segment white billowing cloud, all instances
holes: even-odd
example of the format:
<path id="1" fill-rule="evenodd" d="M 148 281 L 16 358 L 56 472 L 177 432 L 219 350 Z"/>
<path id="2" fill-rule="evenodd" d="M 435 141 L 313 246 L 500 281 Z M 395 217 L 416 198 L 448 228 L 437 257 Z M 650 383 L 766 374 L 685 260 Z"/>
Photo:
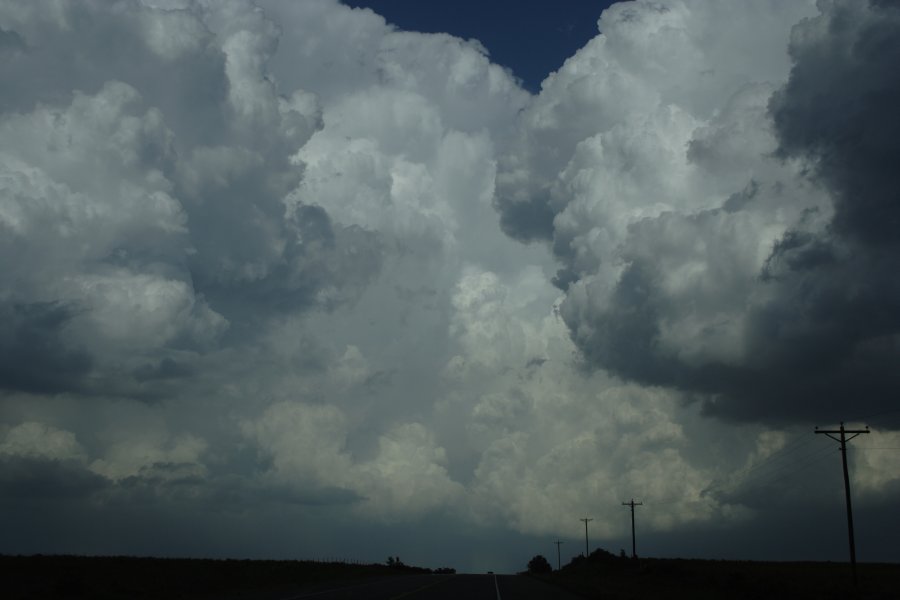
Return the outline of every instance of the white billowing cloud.
<path id="1" fill-rule="evenodd" d="M 537 149 L 556 157 L 550 176 L 559 180 L 535 184 L 550 186 L 551 205 L 556 213 L 554 239 L 558 253 L 575 255 L 576 267 L 588 273 L 598 268 L 598 256 L 612 263 L 630 225 L 673 211 L 688 214 L 720 207 L 726 198 L 762 176 L 761 169 L 776 170 L 776 163 L 767 165 L 763 155 L 774 151 L 776 144 L 765 121 L 765 107 L 772 88 L 763 84 L 779 82 L 787 76 L 789 62 L 785 51 L 788 29 L 801 16 L 809 13 L 810 7 L 797 3 L 778 8 L 789 12 L 781 17 L 743 5 L 728 8 L 750 13 L 727 21 L 735 27 L 753 16 L 766 22 L 780 17 L 780 27 L 761 26 L 752 33 L 740 25 L 740 32 L 724 32 L 714 13 L 725 8 L 705 2 L 683 2 L 667 6 L 638 3 L 617 5 L 605 12 L 600 24 L 603 32 L 544 83 L 544 89 L 525 119 L 528 132 L 534 131 L 547 138 Z M 720 163 L 712 174 L 695 162 L 695 155 L 735 165 L 723 176 Z M 757 46 L 776 56 L 776 60 L 738 50 L 743 44 Z M 589 122 L 573 128 L 569 115 L 591 115 Z M 574 87 L 582 92 L 578 107 L 569 91 Z M 627 77 L 632 86 L 621 90 L 617 80 Z M 755 147 L 741 133 L 752 128 Z M 707 148 L 713 140 L 722 142 L 723 148 Z"/>
<path id="2" fill-rule="evenodd" d="M 633 496 L 664 504 L 648 521 L 655 528 L 665 529 L 722 515 L 721 509 L 700 496 L 712 472 L 690 462 L 691 444 L 681 430 L 677 400 L 669 393 L 625 385 L 598 374 L 587 378 L 577 370 L 577 352 L 560 317 L 551 309 L 557 293 L 539 271 L 528 269 L 510 279 L 471 266 L 465 270 L 454 295 L 450 332 L 459 342 L 459 353 L 450 358 L 444 372 L 445 380 L 459 390 L 438 402 L 438 415 L 444 425 L 461 417 L 467 445 L 475 454 L 469 509 L 478 521 L 500 520 L 517 530 L 540 535 L 557 534 L 578 535 L 577 514 L 596 517 L 595 534 L 606 539 L 624 534 L 625 523 L 619 517 L 620 502 Z"/>
<path id="3" fill-rule="evenodd" d="M 785 48 L 791 25 L 813 12 L 813 2 L 752 4 L 740 3 L 713 3 L 700 0 L 668 3 L 639 2 L 619 3 L 605 11 L 599 23 L 602 34 L 594 38 L 542 84 L 542 91 L 521 118 L 523 147 L 505 158 L 504 169 L 499 179 L 498 204 L 503 213 L 505 230 L 517 237 L 554 237 L 559 251 L 568 255 L 568 238 L 553 229 L 553 221 L 570 201 L 567 196 L 553 189 L 558 174 L 566 168 L 580 144 L 597 136 L 606 143 L 606 157 L 616 176 L 605 180 L 606 199 L 598 198 L 600 207 L 617 195 L 617 189 L 637 185 L 638 204 L 629 206 L 633 215 L 642 209 L 654 211 L 675 201 L 697 207 L 709 199 L 678 193 L 690 189 L 684 175 L 672 170 L 685 162 L 684 147 L 689 132 L 717 114 L 734 94 L 751 84 L 783 81 L 790 66 Z M 647 188 L 640 189 L 642 178 L 647 177 Z M 652 194 L 662 189 L 676 193 Z M 601 171 L 605 165 L 594 163 Z"/>
<path id="4" fill-rule="evenodd" d="M 133 476 L 145 476 L 157 466 L 179 465 L 183 469 L 178 473 L 184 476 L 183 467 L 189 465 L 192 474 L 203 476 L 206 472 L 203 456 L 208 447 L 207 441 L 190 434 L 185 434 L 172 436 L 158 429 L 142 432 L 130 432 L 126 439 L 114 440 L 105 448 L 103 458 L 92 461 L 90 465 L 91 470 L 113 480 L 119 480 Z"/>
<path id="5" fill-rule="evenodd" d="M 479 111 L 468 111 L 470 99 L 465 82 L 458 83 L 462 90 L 441 90 L 429 85 L 432 81 L 395 83 L 392 79 L 342 94 L 323 110 L 324 127 L 295 155 L 306 167 L 304 179 L 291 197 L 292 201 L 319 204 L 342 223 L 355 224 L 397 236 L 402 243 L 419 245 L 429 238 L 445 244 L 458 244 L 482 233 L 495 217 L 490 209 L 495 168 L 494 145 L 485 130 L 489 123 L 492 134 L 505 134 L 505 121 L 474 124 L 453 113 L 458 112 L 482 119 L 484 111 L 506 110 L 524 105 L 525 93 L 513 86 L 510 79 L 475 48 L 452 46 L 452 52 L 461 54 L 458 60 L 468 59 L 493 78 L 506 77 L 506 85 L 489 88 Z M 419 35 L 405 41 L 409 47 L 415 39 L 422 47 L 415 51 L 431 51 L 432 38 Z M 395 55 L 383 49 L 373 49 L 383 62 Z M 444 74 L 452 79 L 454 64 L 448 64 Z M 411 69 L 408 73 L 415 74 L 422 69 Z"/>
<path id="6" fill-rule="evenodd" d="M 27 421 L 8 429 L 4 432 L 3 439 L 0 443 L 0 455 L 7 457 L 28 457 L 62 461 L 72 460 L 82 462 L 86 459 L 86 452 L 72 432 L 64 430 L 39 422 Z"/>
<path id="7" fill-rule="evenodd" d="M 11 116 L 0 123 L 4 141 L 2 219 L 5 229 L 6 263 L 17 284 L 8 302 L 61 302 L 79 307 L 72 328 L 80 331 L 79 341 L 100 346 L 104 341 L 132 348 L 158 348 L 180 335 L 203 343 L 212 339 L 228 325 L 194 290 L 180 262 L 187 243 L 187 218 L 180 204 L 172 196 L 172 184 L 162 175 L 173 158 L 172 137 L 157 109 L 143 110 L 137 90 L 123 83 L 109 83 L 93 97 L 76 92 L 70 105 L 62 109 L 40 106 L 32 114 Z"/>
<path id="8" fill-rule="evenodd" d="M 31 509 L 36 501 L 57 502 L 64 504 L 90 497 L 105 486 L 106 480 L 87 469 L 88 453 L 73 431 L 51 425 L 43 421 L 27 420 L 11 427 L 6 425 L 0 426 L 0 486 L 5 500 L 13 510 L 9 513 L 16 520 L 22 519 L 22 515 L 14 508 L 22 501 Z M 41 510 L 43 519 L 49 517 Z"/>
<path id="9" fill-rule="evenodd" d="M 531 360 L 545 358 L 547 341 L 542 335 L 548 324 L 546 320 L 533 322 L 522 318 L 522 313 L 534 309 L 538 304 L 538 311 L 547 311 L 547 305 L 540 306 L 538 299 L 547 299 L 546 279 L 538 268 L 527 269 L 512 286 L 505 285 L 495 273 L 481 270 L 470 266 L 464 270 L 452 298 L 454 313 L 449 332 L 459 341 L 462 353 L 451 358 L 448 368 L 463 371 L 452 375 L 463 378 L 469 368 L 492 372 L 511 366 L 524 367 Z"/>
<path id="10" fill-rule="evenodd" d="M 853 486 L 864 497 L 868 495 L 876 495 L 896 487 L 900 474 L 900 435 L 895 431 L 880 431 L 874 430 L 869 434 L 859 436 L 852 443 L 848 444 L 850 456 L 852 460 Z"/>
<path id="11" fill-rule="evenodd" d="M 159 2 L 148 1 L 143 4 L 150 9 L 159 8 L 168 10 L 147 10 L 138 23 L 141 38 L 153 52 L 168 63 L 173 64 L 178 60 L 198 52 L 207 41 L 209 36 L 209 31 L 200 19 L 190 17 L 191 2 L 187 1 L 182 2 L 176 1 L 167 2 L 163 0 Z"/>
<path id="12" fill-rule="evenodd" d="M 875 339 L 895 335 L 897 323 L 882 312 L 886 297 L 882 265 L 894 261 L 892 250 L 871 248 L 846 227 L 869 230 L 894 217 L 884 203 L 894 194 L 882 158 L 895 150 L 868 120 L 891 120 L 883 98 L 895 95 L 885 63 L 864 45 L 847 57 L 848 39 L 868 39 L 894 30 L 895 11 L 875 3 L 714 3 L 697 0 L 671 3 L 631 2 L 610 7 L 600 20 L 601 33 L 544 82 L 541 93 L 522 115 L 519 144 L 501 161 L 496 201 L 506 230 L 515 237 L 548 239 L 561 266 L 554 282 L 567 293 L 559 311 L 588 362 L 644 384 L 669 386 L 696 394 L 711 412 L 751 419 L 809 418 L 823 409 L 830 418 L 840 418 L 844 395 L 868 380 L 875 390 L 895 385 L 887 366 L 865 366 Z M 832 56 L 840 57 L 841 70 L 866 65 L 857 91 L 826 66 Z M 823 133 L 807 119 L 817 109 L 835 126 Z M 842 145 L 858 130 L 866 159 Z M 847 317 L 860 311 L 871 315 L 862 329 Z M 860 161 L 859 169 L 846 169 L 839 156 Z M 860 190 L 856 202 L 843 196 L 851 188 Z M 865 405 L 875 413 L 880 401 L 871 398 Z M 848 96 L 845 102 L 832 101 L 838 91 Z M 859 182 L 863 168 L 870 188 Z"/>
<path id="13" fill-rule="evenodd" d="M 334 406 L 292 402 L 283 402 L 269 407 L 258 420 L 245 422 L 243 430 L 272 460 L 272 466 L 265 475 L 273 484 L 286 485 L 300 492 L 321 489 L 336 488 L 351 491 L 360 498 L 359 511 L 391 521 L 418 517 L 432 510 L 458 502 L 463 487 L 450 479 L 445 468 L 446 458 L 444 449 L 436 445 L 433 435 L 420 423 L 399 424 L 379 437 L 377 450 L 372 458 L 361 460 L 355 459 L 347 449 L 348 423 L 341 410 Z"/>
<path id="14" fill-rule="evenodd" d="M 21 250 L 44 261 L 43 270 L 68 272 L 77 260 L 98 260 L 133 239 L 135 245 L 161 245 L 185 232 L 186 218 L 181 206 L 170 195 L 171 185 L 163 176 L 162 171 L 171 157 L 171 133 L 165 127 L 157 110 L 142 110 L 137 90 L 125 84 L 112 82 L 92 97 L 76 91 L 70 105 L 62 107 L 39 106 L 31 114 L 7 114 L 0 125 L 3 135 L 3 224 L 8 233 L 5 243 L 22 245 Z M 145 171 L 140 163 L 145 156 L 154 163 Z"/>
<path id="15" fill-rule="evenodd" d="M 258 445 L 273 457 L 272 471 L 284 477 L 296 478 L 298 484 L 327 485 L 339 485 L 345 481 L 352 463 L 351 457 L 346 452 L 346 421 L 340 409 L 334 406 L 297 403 L 280 403 L 269 407 L 258 421 L 245 424 L 244 433 L 255 439 Z"/>
<path id="16" fill-rule="evenodd" d="M 115 12 L 105 3 L 62 2 L 48 13 L 5 7 L 0 17 L 4 30 L 16 31 L 28 49 L 5 66 L 23 85 L 3 93 L 7 102 L 19 110 L 6 112 L 0 121 L 2 164 L 0 211 L 7 278 L 3 302 L 21 314 L 46 313 L 52 306 L 58 315 L 47 335 L 83 358 L 82 377 L 91 368 L 101 379 L 182 348 L 209 350 L 232 324 L 248 320 L 247 304 L 235 297 L 273 306 L 333 305 L 354 296 L 379 263 L 371 235 L 333 226 L 327 214 L 312 207 L 293 207 L 288 219 L 283 199 L 301 177 L 302 167 L 290 158 L 320 124 L 316 96 L 297 88 L 281 95 L 265 68 L 277 44 L 277 27 L 249 2 L 186 5 L 160 8 L 133 1 L 118 3 Z M 90 31 L 72 35 L 72 22 L 90 23 Z M 32 315 L 19 327 L 36 328 Z M 25 71 L 49 75 L 46 79 L 27 75 Z M 96 46 L 82 45 L 86 35 Z"/>
<path id="17" fill-rule="evenodd" d="M 494 410 L 487 412 L 481 404 L 473 417 L 472 435 L 487 445 L 476 470 L 473 486 L 476 496 L 474 509 L 480 518 L 499 518 L 520 531 L 543 535 L 563 532 L 573 537 L 578 535 L 577 515 L 596 518 L 594 530 L 601 540 L 624 535 L 626 523 L 620 519 L 620 503 L 634 497 L 656 506 L 646 522 L 657 531 L 722 516 L 721 507 L 700 495 L 712 473 L 692 464 L 688 456 L 690 444 L 665 408 L 673 399 L 611 385 L 588 406 L 567 404 L 562 394 L 586 393 L 582 390 L 551 391 L 558 372 L 549 368 L 551 381 L 543 380 L 543 389 L 519 390 L 525 401 L 511 393 L 502 411 L 496 398 L 489 399 Z M 628 402 L 638 418 L 617 408 Z"/>
<path id="18" fill-rule="evenodd" d="M 292 22 L 296 27 L 282 29 L 278 53 L 271 61 L 271 69 L 286 88 L 306 87 L 305 82 L 316 81 L 316 93 L 329 106 L 345 96 L 354 96 L 365 90 L 376 92 L 383 89 L 424 95 L 437 110 L 449 128 L 466 132 L 476 132 L 485 129 L 497 130 L 514 121 L 517 110 L 523 107 L 528 97 L 505 68 L 491 63 L 481 44 L 443 34 L 429 35 L 399 31 L 387 25 L 382 17 L 368 10 L 335 9 L 335 2 L 331 0 L 292 2 L 288 0 L 264 0 L 261 4 L 269 15 L 278 22 Z"/>
<path id="19" fill-rule="evenodd" d="M 189 285 L 183 281 L 158 278 L 148 275 L 115 270 L 109 273 L 87 276 L 70 283 L 80 306 L 89 307 L 87 323 L 71 325 L 76 330 L 83 328 L 84 335 L 92 334 L 120 349 L 160 348 L 181 334 L 201 343 L 208 343 L 227 326 L 222 316 L 209 309 L 205 302 L 195 297 Z"/>
<path id="20" fill-rule="evenodd" d="M 360 466 L 360 491 L 367 499 L 365 509 L 392 519 L 403 519 L 416 518 L 434 510 L 447 507 L 454 508 L 458 506 L 463 497 L 464 487 L 450 478 L 446 469 L 447 458 L 445 449 L 437 444 L 433 434 L 421 423 L 402 423 L 379 437 L 377 454 L 374 459 Z"/>

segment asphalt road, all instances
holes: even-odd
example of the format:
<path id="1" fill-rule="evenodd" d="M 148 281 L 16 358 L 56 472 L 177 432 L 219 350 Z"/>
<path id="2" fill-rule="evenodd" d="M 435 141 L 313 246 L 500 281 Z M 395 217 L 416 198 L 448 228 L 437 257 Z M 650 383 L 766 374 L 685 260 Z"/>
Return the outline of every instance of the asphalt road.
<path id="1" fill-rule="evenodd" d="M 580 597 L 569 594 L 558 588 L 526 576 L 516 575 L 417 575 L 378 580 L 288 597 L 282 600 L 342 600 L 355 599 L 378 600 L 457 600 L 461 598 L 468 600 L 575 600 Z"/>

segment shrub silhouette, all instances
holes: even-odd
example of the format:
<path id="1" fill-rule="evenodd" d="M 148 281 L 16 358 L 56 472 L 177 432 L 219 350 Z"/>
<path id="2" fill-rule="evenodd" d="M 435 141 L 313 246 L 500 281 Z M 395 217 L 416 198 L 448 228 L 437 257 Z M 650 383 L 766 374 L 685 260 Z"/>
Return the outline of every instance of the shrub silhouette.
<path id="1" fill-rule="evenodd" d="M 548 573 L 552 572 L 552 567 L 544 556 L 540 555 L 537 555 L 528 562 L 528 573 Z"/>

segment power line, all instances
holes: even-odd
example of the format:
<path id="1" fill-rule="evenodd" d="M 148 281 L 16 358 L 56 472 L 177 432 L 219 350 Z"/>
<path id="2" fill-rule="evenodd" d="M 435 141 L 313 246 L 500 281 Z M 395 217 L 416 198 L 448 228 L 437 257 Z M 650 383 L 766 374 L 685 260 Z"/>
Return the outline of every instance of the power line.
<path id="1" fill-rule="evenodd" d="M 778 461 L 769 461 L 765 464 L 756 465 L 755 468 L 747 470 L 739 479 L 734 479 L 728 483 L 719 483 L 713 487 L 726 490 L 729 486 L 733 490 L 743 487 L 751 487 L 761 484 L 771 484 L 797 472 L 804 468 L 821 460 L 829 454 L 832 450 L 802 446 L 803 451 L 797 456 L 797 452 L 801 447 L 796 445 L 793 450 L 782 455 Z M 789 462 L 780 460 L 789 455 L 794 455 L 794 460 Z"/>
<path id="2" fill-rule="evenodd" d="M 808 467 L 821 461 L 832 454 L 833 450 L 828 448 L 824 449 L 819 449 L 805 453 L 794 462 L 781 465 L 771 471 L 763 472 L 759 475 L 741 480 L 740 484 L 745 485 L 749 482 L 755 485 L 762 484 L 770 485 L 804 470 Z"/>
<path id="3" fill-rule="evenodd" d="M 766 467 L 795 453 L 806 448 L 812 444 L 812 440 L 808 438 L 798 436 L 795 440 L 769 455 L 759 462 L 748 468 L 744 474 L 748 474 L 762 468 Z"/>
<path id="4" fill-rule="evenodd" d="M 803 459 L 818 451 L 818 449 L 810 439 L 806 438 L 798 438 L 793 443 L 789 444 L 778 451 L 770 455 L 759 462 L 745 469 L 744 474 L 745 478 L 749 477 L 766 476 L 772 472 L 776 472 L 788 466 L 794 465 L 798 456 Z"/>
<path id="5" fill-rule="evenodd" d="M 816 447 L 809 439 L 807 444 L 796 445 L 776 458 L 759 463 L 748 469 L 744 473 L 740 483 L 745 483 L 756 480 L 764 480 L 787 470 L 792 471 L 796 469 L 798 464 L 817 457 L 823 453 L 822 447 Z"/>
<path id="6" fill-rule="evenodd" d="M 748 480 L 761 476 L 765 477 L 767 474 L 766 469 L 774 465 L 776 465 L 786 457 L 804 449 L 808 446 L 812 444 L 812 441 L 804 437 L 798 437 L 786 445 L 766 457 L 759 462 L 742 470 L 733 475 L 741 477 L 741 482 L 736 482 L 734 477 L 732 477 L 732 484 L 738 484 L 744 483 Z M 714 483 L 712 487 L 717 488 L 725 487 L 725 483 Z"/>

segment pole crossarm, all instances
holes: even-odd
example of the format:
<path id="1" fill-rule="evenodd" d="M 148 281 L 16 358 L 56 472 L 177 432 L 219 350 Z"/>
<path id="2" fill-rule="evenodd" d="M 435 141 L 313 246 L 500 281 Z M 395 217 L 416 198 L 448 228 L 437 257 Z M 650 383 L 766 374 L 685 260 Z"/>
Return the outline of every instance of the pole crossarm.
<path id="1" fill-rule="evenodd" d="M 816 434 L 824 434 L 835 441 L 842 442 L 841 437 L 836 437 L 832 434 L 841 434 L 841 430 L 821 430 L 816 428 L 814 432 Z M 870 433 L 870 431 L 867 427 L 865 430 L 844 430 L 843 434 L 853 434 L 849 437 L 845 437 L 843 441 L 849 441 L 862 434 Z"/>

